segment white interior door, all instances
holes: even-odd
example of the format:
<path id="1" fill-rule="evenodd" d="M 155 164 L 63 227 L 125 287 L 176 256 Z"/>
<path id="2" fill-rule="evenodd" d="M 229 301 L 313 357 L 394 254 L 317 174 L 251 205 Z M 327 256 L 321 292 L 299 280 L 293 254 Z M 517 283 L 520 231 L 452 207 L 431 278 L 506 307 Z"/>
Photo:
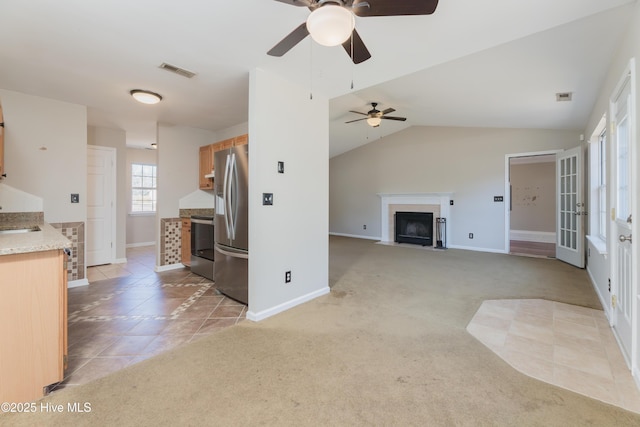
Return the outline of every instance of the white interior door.
<path id="1" fill-rule="evenodd" d="M 557 215 L 556 240 L 556 258 L 580 268 L 585 267 L 584 241 L 585 237 L 584 233 L 583 218 L 586 211 L 583 196 L 583 156 L 581 146 L 556 154 Z"/>
<path id="2" fill-rule="evenodd" d="M 633 121 L 631 94 L 631 82 L 630 75 L 626 75 L 612 99 L 611 112 L 611 125 L 613 136 L 612 153 L 612 172 L 614 185 L 611 201 L 611 237 L 612 255 L 611 259 L 612 287 L 613 326 L 628 361 L 632 361 L 633 343 L 634 296 L 637 290 L 633 283 L 633 263 L 632 228 L 633 216 L 632 209 L 634 201 L 632 169 L 633 131 L 634 126 Z"/>
<path id="3" fill-rule="evenodd" d="M 114 259 L 113 252 L 114 220 L 114 187 L 115 149 L 107 147 L 87 146 L 88 155 L 87 164 L 87 225 L 86 252 L 87 256 L 86 265 L 91 266 L 111 263 Z"/>

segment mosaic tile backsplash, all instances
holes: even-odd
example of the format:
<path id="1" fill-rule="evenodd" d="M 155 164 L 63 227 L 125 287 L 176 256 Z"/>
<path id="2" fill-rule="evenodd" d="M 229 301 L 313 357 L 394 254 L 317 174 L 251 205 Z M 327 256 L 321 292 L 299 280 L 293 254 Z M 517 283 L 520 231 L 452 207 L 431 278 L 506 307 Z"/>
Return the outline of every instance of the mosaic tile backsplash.
<path id="1" fill-rule="evenodd" d="M 85 278 L 85 239 L 84 222 L 71 222 L 67 223 L 50 223 L 50 225 L 57 229 L 72 242 L 71 253 L 69 260 L 67 269 L 68 277 L 68 281 L 79 280 Z"/>
<path id="2" fill-rule="evenodd" d="M 181 251 L 182 247 L 181 242 L 181 218 L 161 218 L 160 253 L 160 265 L 166 265 L 177 264 L 181 262 Z"/>

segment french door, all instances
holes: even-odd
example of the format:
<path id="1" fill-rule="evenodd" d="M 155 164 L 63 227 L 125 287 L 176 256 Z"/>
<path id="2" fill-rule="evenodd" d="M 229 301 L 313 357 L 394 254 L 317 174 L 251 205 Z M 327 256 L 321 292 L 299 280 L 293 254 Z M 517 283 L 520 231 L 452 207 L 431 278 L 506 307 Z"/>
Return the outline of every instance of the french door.
<path id="1" fill-rule="evenodd" d="M 556 243 L 556 258 L 580 268 L 584 268 L 585 264 L 584 245 L 585 236 L 583 220 L 586 211 L 583 196 L 583 156 L 582 147 L 579 146 L 556 155 L 556 175 L 557 197 L 556 208 L 557 212 Z"/>

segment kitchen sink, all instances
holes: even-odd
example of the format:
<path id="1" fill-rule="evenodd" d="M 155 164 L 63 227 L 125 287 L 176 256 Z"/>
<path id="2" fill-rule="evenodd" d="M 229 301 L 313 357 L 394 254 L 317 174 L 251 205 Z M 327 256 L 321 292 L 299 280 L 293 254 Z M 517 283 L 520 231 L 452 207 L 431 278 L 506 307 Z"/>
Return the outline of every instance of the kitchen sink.
<path id="1" fill-rule="evenodd" d="M 21 228 L 12 228 L 0 229 L 0 235 L 7 234 L 14 234 L 25 233 L 41 231 L 40 227 L 36 226 L 31 226 L 33 227 Z"/>

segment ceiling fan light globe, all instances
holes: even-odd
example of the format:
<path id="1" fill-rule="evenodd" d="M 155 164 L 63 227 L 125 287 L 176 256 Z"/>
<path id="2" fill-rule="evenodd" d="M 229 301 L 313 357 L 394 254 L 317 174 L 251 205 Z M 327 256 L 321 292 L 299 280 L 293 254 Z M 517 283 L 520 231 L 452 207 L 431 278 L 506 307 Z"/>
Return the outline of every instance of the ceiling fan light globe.
<path id="1" fill-rule="evenodd" d="M 341 6 L 333 4 L 327 4 L 314 10 L 308 17 L 306 23 L 307 29 L 314 41 L 324 46 L 336 46 L 345 42 L 351 35 L 355 26 L 355 19 L 353 13 L 347 9 Z"/>
<path id="2" fill-rule="evenodd" d="M 368 117 L 366 121 L 370 126 L 375 127 L 379 126 L 381 122 L 381 118 L 379 117 Z"/>

